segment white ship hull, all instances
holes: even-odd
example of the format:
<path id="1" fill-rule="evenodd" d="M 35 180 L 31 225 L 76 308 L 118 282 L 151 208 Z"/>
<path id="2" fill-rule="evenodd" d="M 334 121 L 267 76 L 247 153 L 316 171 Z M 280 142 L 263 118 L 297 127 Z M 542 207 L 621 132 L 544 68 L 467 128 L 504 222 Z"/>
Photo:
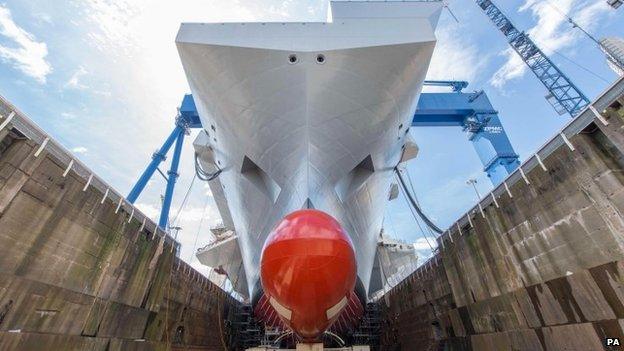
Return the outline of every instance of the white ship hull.
<path id="1" fill-rule="evenodd" d="M 266 23 L 182 24 L 177 39 L 178 50 L 207 136 L 203 136 L 205 145 L 211 151 L 201 159 L 206 168 L 223 170 L 215 184 L 222 187 L 220 210 L 227 225 L 232 226 L 238 236 L 247 290 L 240 293 L 251 296 L 258 282 L 261 251 L 268 234 L 285 215 L 302 208 L 311 207 L 324 211 L 336 218 L 351 237 L 356 253 L 358 277 L 367 292 L 394 167 L 400 162 L 407 134 L 435 44 L 434 29 L 442 7 L 441 2 L 331 2 L 332 21 L 327 23 Z"/>

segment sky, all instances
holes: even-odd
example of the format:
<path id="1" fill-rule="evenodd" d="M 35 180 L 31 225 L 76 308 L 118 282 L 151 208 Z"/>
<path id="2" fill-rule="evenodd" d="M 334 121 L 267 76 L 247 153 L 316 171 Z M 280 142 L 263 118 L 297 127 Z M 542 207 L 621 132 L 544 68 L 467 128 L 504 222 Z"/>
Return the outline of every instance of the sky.
<path id="1" fill-rule="evenodd" d="M 4 0 L 0 5 L 0 93 L 20 109 L 121 193 L 127 193 L 173 126 L 176 109 L 189 90 L 173 40 L 181 22 L 271 21 L 322 21 L 326 19 L 328 0 L 195 0 L 162 1 L 154 0 Z M 565 116 L 558 116 L 544 98 L 545 89 L 507 45 L 504 39 L 473 1 L 450 0 L 449 11 L 443 11 L 437 31 L 438 40 L 427 79 L 465 80 L 471 83 L 467 90 L 484 90 L 497 110 L 511 141 L 522 160 L 526 159 L 570 119 Z M 592 99 L 616 79 L 595 44 L 569 25 L 562 14 L 569 14 L 585 29 L 598 38 L 624 35 L 623 9 L 613 10 L 602 0 L 498 0 L 497 4 L 521 30 L 525 30 L 542 49 Z M 416 192 L 423 208 L 440 227 L 446 228 L 475 204 L 475 191 L 465 183 L 468 178 L 475 178 L 481 195 L 487 193 L 492 187 L 466 135 L 456 127 L 411 128 L 420 149 L 419 156 L 407 166 Z M 208 229 L 221 221 L 208 186 L 197 179 L 193 185 L 186 206 L 179 208 L 193 177 L 192 141 L 196 132 L 192 132 L 184 149 L 178 183 L 171 216 L 182 229 L 177 238 L 182 244 L 181 257 L 203 273 L 209 272 L 193 256 L 194 251 L 212 240 Z M 427 241 L 436 244 L 430 234 L 419 229 L 402 196 L 389 203 L 385 216 L 385 229 L 390 235 L 415 244 L 423 260 L 432 253 Z M 165 182 L 156 175 L 137 202 L 138 207 L 156 221 Z"/>

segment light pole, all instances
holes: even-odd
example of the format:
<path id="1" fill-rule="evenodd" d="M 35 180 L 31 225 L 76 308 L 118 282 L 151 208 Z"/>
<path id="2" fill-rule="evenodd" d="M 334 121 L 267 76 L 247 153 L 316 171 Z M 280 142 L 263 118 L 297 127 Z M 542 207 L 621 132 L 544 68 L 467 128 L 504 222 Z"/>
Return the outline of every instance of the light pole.
<path id="1" fill-rule="evenodd" d="M 481 197 L 479 192 L 477 188 L 476 187 L 477 180 L 473 178 L 469 179 L 466 182 L 467 185 L 472 185 L 474 189 L 479 201 L 481 201 Z"/>

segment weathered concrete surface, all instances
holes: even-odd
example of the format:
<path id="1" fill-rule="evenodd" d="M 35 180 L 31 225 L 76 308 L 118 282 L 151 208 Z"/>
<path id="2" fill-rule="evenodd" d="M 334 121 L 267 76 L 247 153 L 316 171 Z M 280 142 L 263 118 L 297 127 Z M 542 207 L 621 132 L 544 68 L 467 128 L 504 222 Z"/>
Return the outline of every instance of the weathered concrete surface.
<path id="1" fill-rule="evenodd" d="M 538 167 L 526 173 L 530 184 L 520 181 L 510 187 L 513 199 L 506 194 L 497 198 L 500 208 L 491 205 L 484 209 L 484 217 L 477 211 L 471 218 L 475 228 L 468 225 L 452 231 L 453 242 L 447 241 L 430 265 L 417 271 L 386 296 L 384 329 L 382 337 L 383 349 L 424 350 L 551 350 L 604 350 L 606 337 L 618 337 L 624 342 L 624 111 L 624 98 L 607 111 L 608 127 L 596 121 L 582 133 L 570 139 L 576 150 L 572 151 L 564 145 L 543 160 L 547 170 Z"/>
<path id="2" fill-rule="evenodd" d="M 66 177 L 62 176 L 66 166 L 44 151 L 38 158 L 33 155 L 38 146 L 14 133 L 3 133 L 0 145 L 0 350 L 150 350 L 185 349 L 224 350 L 222 312 L 234 301 L 221 290 L 176 257 L 170 243 L 140 227 L 141 223 L 122 210 L 115 214 L 117 204 L 107 200 L 101 205 L 103 194 L 91 186 L 84 192 L 85 180 L 71 172 Z"/>

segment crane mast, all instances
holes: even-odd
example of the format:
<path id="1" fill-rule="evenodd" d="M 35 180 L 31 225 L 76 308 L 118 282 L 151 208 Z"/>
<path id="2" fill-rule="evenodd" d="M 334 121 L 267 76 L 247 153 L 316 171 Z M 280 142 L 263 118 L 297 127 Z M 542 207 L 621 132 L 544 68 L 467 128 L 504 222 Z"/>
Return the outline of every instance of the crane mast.
<path id="1" fill-rule="evenodd" d="M 491 0 L 476 0 L 477 4 L 504 35 L 511 46 L 548 90 L 547 100 L 553 98 L 555 102 L 554 106 L 557 111 L 562 109 L 573 117 L 585 108 L 590 103 L 588 99 L 582 92 L 543 52 L 530 38 L 527 34 L 518 30 L 513 24 Z"/>

